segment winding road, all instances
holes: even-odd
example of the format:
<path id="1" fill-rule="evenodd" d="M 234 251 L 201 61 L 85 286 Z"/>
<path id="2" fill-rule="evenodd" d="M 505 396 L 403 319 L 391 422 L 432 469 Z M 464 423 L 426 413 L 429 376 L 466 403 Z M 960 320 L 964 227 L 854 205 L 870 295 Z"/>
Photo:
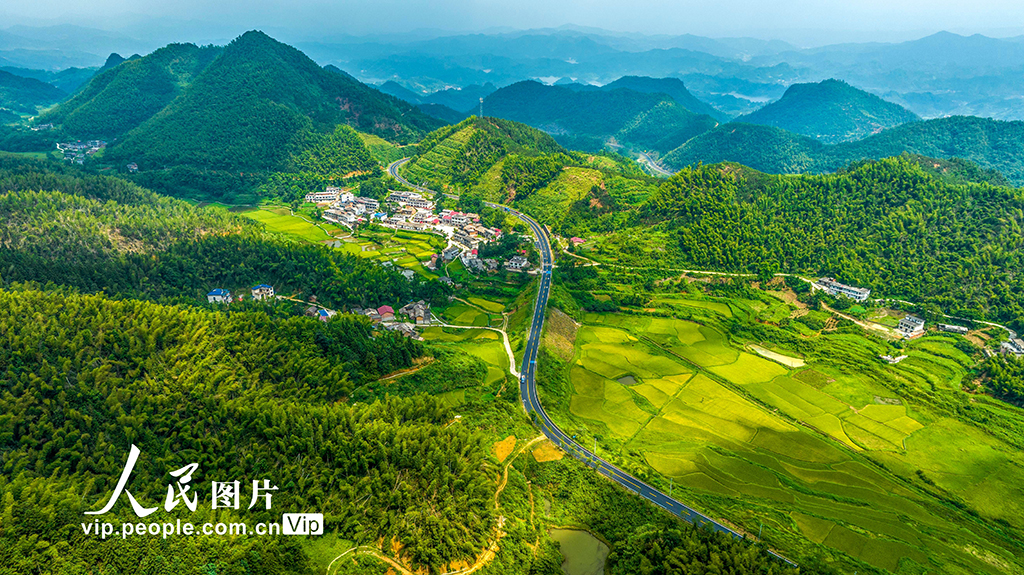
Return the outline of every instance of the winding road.
<path id="1" fill-rule="evenodd" d="M 684 520 L 728 534 L 739 539 L 745 537 L 738 532 L 702 514 L 608 462 L 576 442 L 556 425 L 546 413 L 541 403 L 536 386 L 536 368 L 544 321 L 552 283 L 553 254 L 550 239 L 546 229 L 526 214 L 507 206 L 489 202 L 484 203 L 489 207 L 504 211 L 518 218 L 530 227 L 536 239 L 536 246 L 542 258 L 538 291 L 528 337 L 520 370 L 520 394 L 525 409 L 546 436 L 563 450 L 589 465 L 593 466 L 597 472 L 625 488 Z M 388 166 L 389 173 L 399 181 L 422 192 L 433 194 L 433 191 L 411 184 L 398 174 L 397 168 L 410 159 L 404 158 Z M 797 565 L 793 562 L 769 550 L 773 556 L 791 565 Z"/>

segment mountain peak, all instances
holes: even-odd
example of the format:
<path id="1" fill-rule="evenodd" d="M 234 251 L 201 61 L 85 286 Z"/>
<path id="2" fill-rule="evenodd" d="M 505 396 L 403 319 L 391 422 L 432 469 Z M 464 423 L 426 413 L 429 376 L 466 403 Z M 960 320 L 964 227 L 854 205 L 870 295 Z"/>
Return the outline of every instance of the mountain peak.
<path id="1" fill-rule="evenodd" d="M 828 143 L 835 143 L 859 139 L 888 128 L 919 120 L 917 115 L 898 105 L 850 85 L 844 81 L 832 78 L 818 83 L 792 84 L 780 99 L 736 121 L 778 127 Z"/>

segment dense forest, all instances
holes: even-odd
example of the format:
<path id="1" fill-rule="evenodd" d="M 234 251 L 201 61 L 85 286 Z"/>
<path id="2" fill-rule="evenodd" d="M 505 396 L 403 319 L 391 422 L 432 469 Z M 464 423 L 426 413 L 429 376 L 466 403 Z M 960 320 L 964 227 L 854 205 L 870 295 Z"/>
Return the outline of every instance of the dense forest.
<path id="1" fill-rule="evenodd" d="M 186 86 L 220 54 L 221 47 L 198 47 L 192 44 L 171 44 L 144 57 L 125 61 L 98 74 L 83 89 L 55 108 L 40 117 L 39 122 L 57 124 L 71 137 L 83 139 L 106 139 L 119 137 L 143 123 L 162 109 L 181 93 L 182 87 Z"/>
<path id="2" fill-rule="evenodd" d="M 216 286 L 243 294 L 252 284 L 271 283 L 279 293 L 318 297 L 322 304 L 339 308 L 403 304 L 414 298 L 443 302 L 450 290 L 438 282 L 409 281 L 396 271 L 354 256 L 320 246 L 297 244 L 265 236 L 261 226 L 243 218 L 193 207 L 181 201 L 159 196 L 117 178 L 76 175 L 70 168 L 58 168 L 67 173 L 53 173 L 39 163 L 6 157 L 0 164 L 0 216 L 8 224 L 0 229 L 0 279 L 5 282 L 28 281 L 69 285 L 81 290 L 135 297 L 196 301 Z"/>
<path id="3" fill-rule="evenodd" d="M 771 176 L 731 164 L 688 168 L 666 181 L 598 251 L 632 265 L 667 266 L 763 274 L 780 272 L 834 276 L 849 283 L 873 289 L 873 296 L 908 299 L 954 315 L 999 320 L 1018 325 L 1024 315 L 1024 262 L 1021 258 L 1024 198 L 1019 190 L 987 184 L 956 183 L 928 172 L 909 157 L 863 163 L 831 176 Z M 575 208 L 575 225 L 610 217 L 585 205 Z M 664 234 L 664 252 L 650 242 L 650 235 Z"/>
<path id="4" fill-rule="evenodd" d="M 1024 402 L 1024 360 L 1007 356 L 996 356 L 988 361 L 986 373 L 986 386 L 992 394 L 1018 405 Z"/>
<path id="5" fill-rule="evenodd" d="M 193 514 L 181 507 L 168 515 L 187 521 L 214 520 L 209 511 L 209 480 L 268 479 L 280 489 L 273 495 L 273 511 L 255 510 L 216 515 L 219 521 L 278 521 L 280 511 L 323 511 L 328 528 L 351 540 L 369 544 L 395 538 L 412 564 L 436 569 L 457 558 L 472 557 L 483 545 L 495 521 L 489 499 L 495 479 L 479 437 L 467 426 L 444 427 L 452 416 L 426 396 L 351 406 L 336 402 L 362 381 L 410 364 L 423 347 L 398 335 L 370 338 L 367 320 L 340 317 L 326 324 L 302 317 L 276 319 L 257 309 L 225 313 L 96 296 L 45 292 L 14 286 L 13 291 L 0 291 L 0 451 L 0 500 L 5 502 L 0 561 L 11 573 L 34 573 L 43 562 L 55 573 L 86 565 L 108 569 L 133 556 L 155 561 L 161 553 L 148 537 L 109 543 L 84 535 L 78 525 L 83 511 L 101 508 L 121 472 L 132 443 L 145 454 L 133 471 L 130 490 L 143 504 L 162 501 L 171 470 L 197 461 L 200 510 Z M 307 572 L 301 556 L 280 540 L 250 538 L 233 542 L 230 553 L 209 537 L 196 542 L 173 539 L 175 561 L 167 566 L 192 571 L 207 563 L 219 562 L 260 572 Z M 104 520 L 134 518 L 124 500 Z M 273 555 L 252 565 L 248 550 L 263 549 Z"/>
<path id="6" fill-rule="evenodd" d="M 6 71 L 0 70 L 0 109 L 5 108 L 15 112 L 27 114 L 35 114 L 38 107 L 52 105 L 66 96 L 65 92 L 49 84 L 36 79 L 19 76 Z"/>

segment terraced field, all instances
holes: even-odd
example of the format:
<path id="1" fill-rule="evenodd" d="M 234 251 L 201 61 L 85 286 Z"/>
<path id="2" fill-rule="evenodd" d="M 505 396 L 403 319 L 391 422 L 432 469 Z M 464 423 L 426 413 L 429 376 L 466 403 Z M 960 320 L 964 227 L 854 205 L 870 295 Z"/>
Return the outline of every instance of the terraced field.
<path id="1" fill-rule="evenodd" d="M 730 517 L 754 532 L 761 523 L 775 541 L 797 548 L 818 544 L 839 550 L 876 567 L 895 572 L 992 573 L 1009 571 L 1017 546 L 991 527 L 999 520 L 1018 530 L 1024 528 L 1024 454 L 980 429 L 931 410 L 891 391 L 900 385 L 958 387 L 971 360 L 946 337 L 927 337 L 912 343 L 905 352 L 911 357 L 895 367 L 877 361 L 878 343 L 854 334 L 831 334 L 810 342 L 805 367 L 791 368 L 741 349 L 746 342 L 732 342 L 716 325 L 670 318 L 612 314 L 587 314 L 577 335 L 574 361 L 566 368 L 571 391 L 564 427 L 585 429 L 601 438 L 605 456 L 649 475 L 649 480 L 687 492 L 714 514 Z M 989 522 L 986 527 L 945 502 L 950 493 Z M 735 302 L 731 306 L 750 318 L 771 307 Z M 704 307 L 710 318 L 724 315 L 725 307 Z"/>
<path id="2" fill-rule="evenodd" d="M 424 155 L 419 157 L 405 166 L 401 174 L 412 183 L 429 182 L 435 182 L 451 173 L 451 166 L 462 151 L 469 140 L 478 130 L 472 126 L 468 126 L 449 135 L 440 142 Z"/>

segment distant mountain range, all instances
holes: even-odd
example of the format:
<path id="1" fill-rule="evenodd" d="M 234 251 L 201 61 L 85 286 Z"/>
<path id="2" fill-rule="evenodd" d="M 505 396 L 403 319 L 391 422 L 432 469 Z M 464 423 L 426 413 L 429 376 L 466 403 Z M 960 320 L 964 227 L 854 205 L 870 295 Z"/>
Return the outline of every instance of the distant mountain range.
<path id="1" fill-rule="evenodd" d="M 725 124 L 692 139 L 664 157 L 664 164 L 675 169 L 699 163 L 738 162 L 764 172 L 775 173 L 819 173 L 835 171 L 859 160 L 884 158 L 908 153 L 941 159 L 960 158 L 972 161 L 984 168 L 996 170 L 1018 187 L 1024 184 L 1024 122 L 1007 122 L 975 117 L 951 117 L 904 124 L 860 140 L 831 145 L 774 127 L 739 123 Z"/>
<path id="2" fill-rule="evenodd" d="M 64 91 L 49 84 L 35 79 L 22 77 L 0 70 L 0 108 L 5 108 L 12 113 L 36 114 L 38 106 L 49 106 L 61 100 L 67 95 Z"/>
<path id="3" fill-rule="evenodd" d="M 483 106 L 485 115 L 518 121 L 541 129 L 553 135 L 566 147 L 588 150 L 600 149 L 608 145 L 666 152 L 717 125 L 718 121 L 707 115 L 694 113 L 666 94 L 641 92 L 626 88 L 593 89 L 583 86 L 549 86 L 533 81 L 525 81 L 503 88 L 484 99 Z"/>
<path id="4" fill-rule="evenodd" d="M 776 127 L 814 138 L 825 143 L 836 143 L 860 139 L 885 129 L 920 120 L 919 116 L 900 106 L 853 87 L 844 82 L 832 79 L 815 84 L 793 84 L 780 99 L 750 114 L 739 117 L 734 121 Z"/>

